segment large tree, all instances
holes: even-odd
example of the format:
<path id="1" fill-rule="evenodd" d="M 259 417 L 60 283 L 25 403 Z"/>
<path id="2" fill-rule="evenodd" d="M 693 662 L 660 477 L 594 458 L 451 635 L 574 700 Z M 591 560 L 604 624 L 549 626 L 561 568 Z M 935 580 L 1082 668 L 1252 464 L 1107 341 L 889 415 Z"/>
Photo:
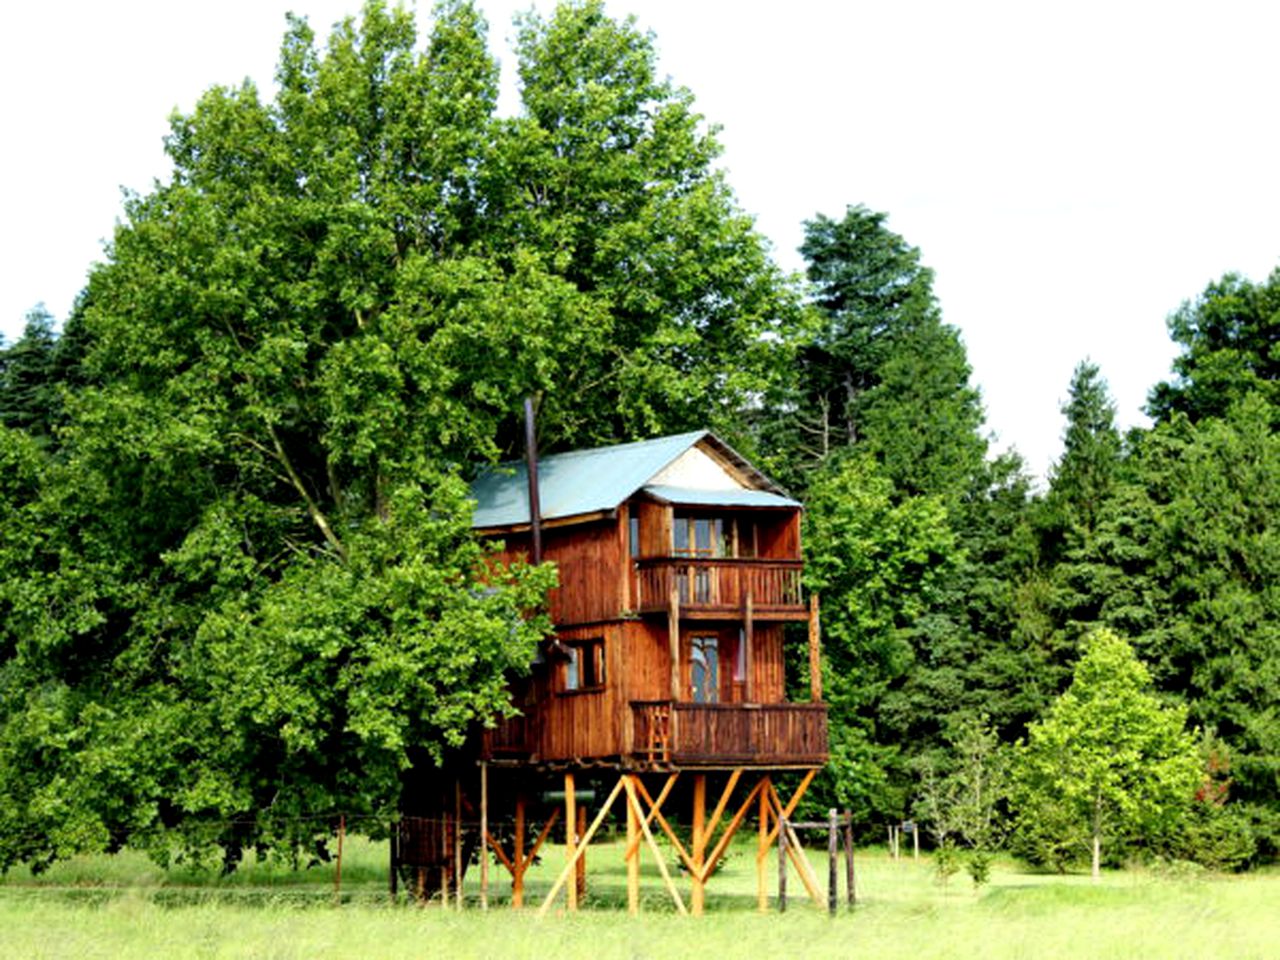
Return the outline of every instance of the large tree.
<path id="1" fill-rule="evenodd" d="M 411 15 L 373 1 L 318 46 L 306 22 L 291 18 L 269 102 L 250 84 L 207 91 L 191 113 L 174 115 L 167 143 L 173 177 L 129 201 L 103 264 L 94 271 L 76 317 L 80 362 L 59 458 L 42 458 L 21 435 L 6 437 L 2 453 L 21 481 L 5 486 L 0 684 L 0 864 L 148 840 L 166 849 L 165 831 L 180 827 L 196 842 L 301 844 L 326 825 L 309 817 L 338 810 L 372 815 L 395 804 L 405 765 L 438 756 L 507 705 L 505 677 L 526 668 L 547 621 L 535 615 L 553 572 L 494 568 L 469 533 L 468 472 L 512 449 L 520 397 L 536 395 L 547 447 L 720 422 L 749 402 L 753 363 L 766 352 L 765 330 L 789 308 L 790 295 L 712 164 L 717 148 L 685 93 L 654 77 L 652 39 L 588 2 L 522 21 L 519 43 L 524 113 L 508 121 L 495 116 L 498 72 L 480 15 L 469 2 L 442 2 L 423 46 Z"/>

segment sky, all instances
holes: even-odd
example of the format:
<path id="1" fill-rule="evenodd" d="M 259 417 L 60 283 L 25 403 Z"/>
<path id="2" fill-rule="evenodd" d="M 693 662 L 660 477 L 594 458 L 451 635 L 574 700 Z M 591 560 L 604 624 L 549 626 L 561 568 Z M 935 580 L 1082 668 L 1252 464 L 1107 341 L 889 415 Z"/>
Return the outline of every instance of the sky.
<path id="1" fill-rule="evenodd" d="M 1260 281 L 1280 265 L 1280 55 L 1280 2 L 1009 2 L 608 0 L 614 16 L 632 15 L 656 36 L 660 70 L 694 93 L 698 110 L 719 127 L 727 179 L 785 270 L 801 270 L 802 222 L 820 212 L 838 218 L 850 203 L 889 213 L 888 226 L 922 251 L 946 320 L 961 330 L 997 449 L 1015 447 L 1040 478 L 1060 454 L 1063 404 L 1072 370 L 1085 357 L 1099 364 L 1112 389 L 1121 426 L 1141 425 L 1147 390 L 1167 375 L 1175 351 L 1164 322 L 1168 314 L 1229 270 Z M 172 110 L 190 111 L 203 89 L 251 78 L 268 91 L 288 9 L 306 16 L 321 36 L 360 0 L 71 0 L 45 0 L 8 10 L 0 47 L 0 101 L 7 144 L 0 161 L 0 333 L 12 342 L 36 302 L 63 319 L 121 213 L 121 188 L 145 192 L 170 169 L 161 146 Z M 481 0 L 504 71 L 504 109 L 517 110 L 511 13 L 548 2 Z"/>

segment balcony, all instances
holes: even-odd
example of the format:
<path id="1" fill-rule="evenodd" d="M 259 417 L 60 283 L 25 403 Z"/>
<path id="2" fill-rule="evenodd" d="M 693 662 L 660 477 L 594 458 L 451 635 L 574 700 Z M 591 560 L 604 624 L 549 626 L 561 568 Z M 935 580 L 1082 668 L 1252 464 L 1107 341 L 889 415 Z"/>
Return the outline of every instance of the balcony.
<path id="1" fill-rule="evenodd" d="M 750 595 L 754 618 L 758 619 L 801 620 L 807 616 L 801 585 L 802 560 L 679 558 L 640 559 L 636 563 L 636 607 L 640 613 L 664 613 L 669 610 L 673 588 L 678 596 L 681 615 L 688 617 L 714 618 L 740 616 Z"/>
<path id="2" fill-rule="evenodd" d="M 808 767 L 826 764 L 828 753 L 826 704 L 705 704 L 665 701 L 632 701 L 633 731 L 630 753 L 632 760 L 646 766 L 737 766 Z"/>

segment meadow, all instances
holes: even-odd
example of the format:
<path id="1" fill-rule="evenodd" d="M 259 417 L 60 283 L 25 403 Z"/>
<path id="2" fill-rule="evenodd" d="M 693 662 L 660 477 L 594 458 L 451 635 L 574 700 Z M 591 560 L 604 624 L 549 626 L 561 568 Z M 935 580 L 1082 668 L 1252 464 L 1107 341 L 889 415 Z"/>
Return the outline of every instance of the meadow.
<path id="1" fill-rule="evenodd" d="M 1084 875 L 1040 875 L 1011 862 L 997 862 L 989 884 L 977 891 L 962 873 L 939 885 L 929 859 L 892 861 L 883 850 L 858 851 L 858 905 L 830 918 L 807 899 L 794 875 L 788 888 L 796 892 L 786 913 L 756 914 L 751 849 L 736 849 L 709 886 L 706 917 L 678 917 L 652 864 L 646 864 L 642 915 L 627 916 L 620 848 L 608 843 L 591 848 L 590 889 L 582 910 L 571 916 L 557 908 L 543 920 L 507 909 L 502 870 L 495 871 L 489 912 L 478 909 L 477 869 L 469 870 L 464 911 L 390 902 L 386 889 L 385 846 L 355 839 L 344 857 L 341 903 L 335 900 L 331 865 L 296 871 L 287 864 L 251 862 L 226 878 L 212 870 L 180 866 L 164 871 L 136 852 L 73 859 L 38 875 L 15 869 L 0 880 L 0 956 L 19 958 L 125 958 L 500 957 L 504 958 L 787 957 L 1195 957 L 1264 958 L 1280 955 L 1280 871 L 1229 877 L 1132 869 L 1107 873 L 1098 885 Z M 529 903 L 537 906 L 561 862 L 562 849 L 550 846 L 529 881 Z M 814 867 L 825 877 L 825 854 L 809 851 Z"/>

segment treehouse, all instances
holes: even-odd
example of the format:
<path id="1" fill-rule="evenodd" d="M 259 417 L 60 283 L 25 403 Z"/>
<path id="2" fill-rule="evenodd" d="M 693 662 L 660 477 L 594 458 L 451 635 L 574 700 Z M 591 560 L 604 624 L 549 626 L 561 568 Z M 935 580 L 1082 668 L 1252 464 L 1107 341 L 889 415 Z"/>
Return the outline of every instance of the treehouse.
<path id="1" fill-rule="evenodd" d="M 546 457 L 537 462 L 543 559 L 557 564 L 561 583 L 549 599 L 557 639 L 516 695 L 522 716 L 504 722 L 486 738 L 485 759 L 548 765 L 583 762 L 606 763 L 633 770 L 821 766 L 827 757 L 826 712 L 822 703 L 787 703 L 784 680 L 784 623 L 813 617 L 801 591 L 800 504 L 711 433 L 701 432 Z M 504 558 L 531 556 L 528 469 L 521 463 L 487 473 L 472 486 L 477 505 L 473 522 L 479 533 L 502 540 Z"/>
<path id="2" fill-rule="evenodd" d="M 409 804 L 419 815 L 403 818 L 393 844 L 393 871 L 406 866 L 421 895 L 438 882 L 442 899 L 461 898 L 461 878 L 479 847 L 482 898 L 487 898 L 489 850 L 512 875 L 511 904 L 522 906 L 524 873 L 559 820 L 564 830 L 566 864 L 540 908 L 545 912 L 563 888 L 571 910 L 585 887 L 586 846 L 619 800 L 625 809 L 628 903 L 638 911 L 641 849 L 647 845 L 679 910 L 686 909 L 649 826 L 657 821 L 693 883 L 690 908 L 700 914 L 707 880 L 734 833 L 753 813 L 758 821 L 757 877 L 761 909 L 766 905 L 765 858 L 818 769 L 827 761 L 827 715 L 821 700 L 817 598 L 802 595 L 801 505 L 715 435 L 701 431 L 647 441 L 538 457 L 497 467 L 474 481 L 474 529 L 498 545 L 496 560 L 554 561 L 560 582 L 548 599 L 555 638 L 540 649 L 528 675 L 511 681 L 515 716 L 496 720 L 455 765 Z M 787 637 L 808 646 L 811 702 L 788 702 L 785 678 L 786 650 Z M 783 847 L 815 900 L 816 880 L 793 833 Z M 688 802 L 687 840 L 672 826 L 671 807 Z M 787 799 L 773 775 L 794 770 Z M 579 799 L 596 801 L 591 824 Z M 708 815 L 708 783 L 720 794 Z M 563 778 L 561 790 L 545 790 L 550 777 Z"/>

